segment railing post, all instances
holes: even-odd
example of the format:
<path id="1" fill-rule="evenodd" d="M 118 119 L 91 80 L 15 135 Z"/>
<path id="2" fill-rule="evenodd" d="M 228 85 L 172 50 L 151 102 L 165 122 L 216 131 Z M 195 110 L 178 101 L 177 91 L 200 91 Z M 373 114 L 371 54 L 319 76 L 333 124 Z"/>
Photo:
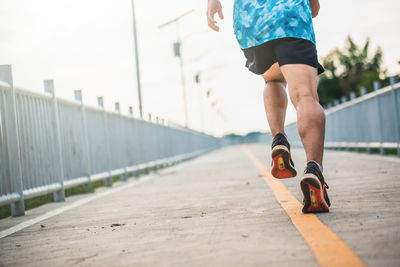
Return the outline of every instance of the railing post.
<path id="1" fill-rule="evenodd" d="M 23 184 L 22 175 L 21 160 L 19 138 L 16 109 L 16 99 L 15 90 L 13 86 L 12 71 L 11 65 L 0 65 L 0 80 L 1 80 L 9 84 L 9 90 L 7 100 L 6 128 L 7 144 L 8 156 L 8 160 L 12 191 L 19 194 L 20 198 L 18 201 L 11 203 L 11 213 L 13 217 L 22 216 L 25 214 L 23 191 Z"/>
<path id="2" fill-rule="evenodd" d="M 131 106 L 129 106 L 129 114 L 132 118 L 134 116 L 133 107 Z M 137 123 L 135 120 L 134 125 L 134 131 L 135 135 L 133 135 L 137 138 L 138 134 L 137 136 Z M 135 170 L 133 174 L 134 177 L 137 178 L 139 177 L 139 170 Z M 135 156 L 135 160 L 134 161 L 136 165 L 137 163 L 137 156 Z"/>
<path id="3" fill-rule="evenodd" d="M 341 120 L 343 124 L 343 126 L 344 132 L 346 136 L 350 136 L 349 133 L 350 131 L 349 120 L 345 118 Z M 349 143 L 348 141 L 344 141 L 345 145 L 344 149 L 347 151 L 351 150 L 350 149 Z M 347 101 L 347 97 L 346 96 L 342 96 L 340 100 L 342 104 L 346 102 Z M 345 117 L 345 111 L 343 110 L 341 112 L 343 117 L 344 115 Z"/>
<path id="4" fill-rule="evenodd" d="M 144 170 L 144 174 L 146 174 L 146 175 L 150 173 L 150 168 L 148 162 L 149 161 L 151 157 L 148 157 L 149 154 L 151 156 L 153 151 L 152 150 L 152 145 L 149 145 L 149 147 L 145 147 L 142 151 L 142 153 L 145 153 L 145 158 L 146 166 Z M 142 134 L 143 140 L 144 141 L 145 141 L 144 139 L 150 140 L 150 142 L 147 142 L 146 140 L 145 144 L 150 144 L 151 140 L 149 133 L 149 128 L 151 124 L 149 125 L 148 123 L 145 128 L 145 131 L 143 135 Z M 148 117 L 149 124 L 150 123 L 152 122 L 152 116 L 149 112 Z M 142 143 L 142 149 L 144 146 Z M 151 132 L 151 129 L 150 130 Z"/>
<path id="5" fill-rule="evenodd" d="M 65 200 L 64 179 L 64 167 L 62 150 L 61 139 L 60 124 L 58 110 L 57 101 L 55 96 L 54 87 L 54 80 L 44 80 L 44 91 L 52 95 L 53 117 L 53 122 L 54 126 L 57 145 L 56 145 L 59 168 L 58 169 L 59 181 L 61 185 L 61 189 L 53 193 L 53 197 L 55 202 L 61 202 Z"/>
<path id="6" fill-rule="evenodd" d="M 352 138 L 354 138 L 352 142 L 353 144 L 352 148 L 358 151 L 358 146 L 357 141 L 359 141 L 359 139 L 357 137 L 357 130 L 356 130 L 359 126 L 360 121 L 357 117 L 356 107 L 354 104 L 349 107 L 351 116 L 351 121 L 349 126 L 350 131 Z M 353 91 L 351 91 L 349 97 L 350 95 L 350 101 L 353 101 L 356 97 L 356 93 Z"/>
<path id="7" fill-rule="evenodd" d="M 103 97 L 99 97 L 97 98 L 98 102 L 98 106 L 102 109 L 103 113 L 103 120 L 104 130 L 105 144 L 106 152 L 105 150 L 106 155 L 107 167 L 109 173 L 109 177 L 105 179 L 104 180 L 104 186 L 109 187 L 113 186 L 112 185 L 112 176 L 110 162 L 110 152 L 108 136 L 107 125 L 107 119 L 106 110 L 105 112 Z"/>
<path id="8" fill-rule="evenodd" d="M 126 182 L 128 178 L 128 173 L 126 168 L 128 167 L 127 165 L 126 146 L 124 145 L 125 141 L 125 139 L 124 137 L 126 133 L 124 125 L 124 120 L 122 115 L 120 111 L 120 104 L 119 102 L 115 102 L 115 111 L 119 114 L 120 122 L 120 127 L 119 131 L 120 135 L 120 142 L 123 142 L 121 147 L 122 149 L 123 150 L 119 152 L 121 153 L 124 172 L 121 176 L 121 181 L 122 181 Z"/>
<path id="9" fill-rule="evenodd" d="M 153 161 L 157 160 L 160 154 L 159 148 L 158 143 L 159 145 L 159 139 L 158 137 L 159 133 L 157 128 L 159 127 L 159 120 L 158 116 L 155 116 L 155 120 L 153 125 L 152 126 L 153 130 L 152 128 L 152 137 L 153 141 L 152 142 L 154 151 L 154 155 L 156 155 L 156 157 L 153 157 L 152 160 Z M 154 164 L 152 171 L 156 173 L 159 168 L 157 164 Z"/>
<path id="10" fill-rule="evenodd" d="M 356 129 L 357 135 L 357 143 L 358 143 L 356 147 L 356 152 L 361 152 L 361 148 L 359 143 L 362 141 L 362 130 L 361 132 L 360 129 L 364 129 L 363 128 L 363 123 L 358 117 L 356 113 L 357 128 L 359 129 L 359 130 L 357 130 Z M 366 88 L 364 87 L 363 86 L 360 90 L 360 97 L 363 97 L 366 93 Z M 362 100 L 359 104 L 360 106 L 360 110 L 362 111 L 364 104 Z"/>
<path id="11" fill-rule="evenodd" d="M 365 138 L 366 144 L 366 151 L 369 155 L 370 154 L 372 153 L 372 149 L 370 145 L 368 144 L 371 143 L 367 141 L 372 141 L 367 139 L 369 138 Z M 360 89 L 360 93 L 361 97 L 365 98 L 364 97 L 367 93 L 367 89 L 365 87 L 361 87 Z M 366 104 L 364 99 L 363 101 L 361 101 L 360 105 L 362 106 L 360 107 L 365 107 Z M 359 152 L 362 150 L 360 149 L 357 151 Z M 365 130 L 364 128 L 363 130 Z"/>
<path id="12" fill-rule="evenodd" d="M 373 86 L 375 93 L 378 116 L 379 130 L 380 149 L 380 154 L 384 155 L 386 154 L 386 150 L 383 146 L 383 138 L 384 140 L 383 131 L 383 117 L 381 105 L 379 98 L 378 91 L 380 89 L 381 85 L 379 81 L 374 81 Z"/>
<path id="13" fill-rule="evenodd" d="M 393 76 L 391 77 L 390 78 L 391 90 L 391 94 L 393 101 L 394 110 L 395 116 L 395 133 L 397 140 L 395 140 L 397 143 L 397 154 L 400 158 L 400 120 L 399 116 L 400 110 L 397 97 L 395 91 L 395 85 L 398 81 L 396 80 L 398 80 L 397 76 Z"/>
<path id="14" fill-rule="evenodd" d="M 332 143 L 335 141 L 335 118 L 333 113 L 332 113 L 324 115 L 326 116 L 326 121 L 327 123 L 329 119 L 330 124 L 329 125 L 327 124 L 328 127 L 327 128 L 329 132 L 329 136 L 330 138 L 329 142 Z M 326 140 L 324 137 L 324 148 L 326 145 Z M 332 149 L 333 145 L 331 144 L 329 148 Z M 333 107 L 333 105 L 330 106 Z"/>
<path id="15" fill-rule="evenodd" d="M 81 105 L 82 126 L 83 134 L 84 152 L 86 156 L 86 174 L 88 178 L 90 187 L 91 185 L 91 159 L 89 143 L 89 138 L 87 125 L 87 121 L 86 110 L 83 102 L 82 91 L 80 90 L 74 90 L 74 96 L 75 100 L 79 102 Z"/>
<path id="16" fill-rule="evenodd" d="M 363 86 L 360 90 L 361 94 L 361 96 L 363 96 L 367 93 L 367 89 L 364 87 Z"/>
<path id="17" fill-rule="evenodd" d="M 334 125 L 333 129 L 334 141 L 334 146 L 331 148 L 334 150 L 338 150 L 339 148 L 338 144 L 340 139 L 340 127 L 337 127 L 340 125 L 337 123 L 339 120 L 338 115 L 338 111 L 334 111 L 336 112 L 332 113 L 332 118 L 334 123 L 332 124 Z M 340 103 L 338 99 L 335 99 L 333 104 L 334 106 L 334 107 L 339 105 Z"/>

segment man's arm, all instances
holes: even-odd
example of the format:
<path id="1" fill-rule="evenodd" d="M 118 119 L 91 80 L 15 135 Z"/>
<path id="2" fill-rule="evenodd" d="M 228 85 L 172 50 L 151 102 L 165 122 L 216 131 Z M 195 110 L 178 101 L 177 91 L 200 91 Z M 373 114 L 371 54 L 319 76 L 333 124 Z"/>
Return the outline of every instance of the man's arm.
<path id="1" fill-rule="evenodd" d="M 312 18 L 315 18 L 318 14 L 320 7 L 319 0 L 309 0 L 310 5 L 312 13 Z"/>
<path id="2" fill-rule="evenodd" d="M 219 27 L 216 25 L 217 23 L 213 16 L 217 13 L 218 13 L 219 18 L 222 19 L 224 18 L 222 11 L 222 6 L 219 0 L 208 0 L 207 16 L 208 26 L 215 31 L 219 32 Z"/>

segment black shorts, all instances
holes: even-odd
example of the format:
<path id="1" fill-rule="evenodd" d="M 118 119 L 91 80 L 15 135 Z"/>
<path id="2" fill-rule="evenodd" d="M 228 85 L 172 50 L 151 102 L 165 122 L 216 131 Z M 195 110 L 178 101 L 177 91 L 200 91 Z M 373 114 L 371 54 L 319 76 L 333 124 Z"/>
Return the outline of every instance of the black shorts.
<path id="1" fill-rule="evenodd" d="M 279 66 L 287 64 L 305 64 L 317 68 L 318 72 L 318 75 L 324 72 L 324 67 L 318 62 L 316 46 L 312 42 L 304 39 L 296 38 L 281 38 L 279 39 L 272 40 L 260 45 L 244 49 L 242 49 L 247 60 L 245 66 L 253 73 L 260 75 L 269 69 L 274 63 L 278 62 Z"/>

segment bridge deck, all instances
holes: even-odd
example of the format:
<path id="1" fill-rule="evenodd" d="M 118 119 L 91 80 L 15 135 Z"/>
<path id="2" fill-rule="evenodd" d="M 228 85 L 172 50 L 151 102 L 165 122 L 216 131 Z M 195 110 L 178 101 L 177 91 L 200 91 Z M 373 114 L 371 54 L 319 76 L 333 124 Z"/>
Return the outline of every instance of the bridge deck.
<path id="1" fill-rule="evenodd" d="M 310 248 L 310 243 L 303 238 L 304 233 L 296 228 L 288 215 L 276 199 L 273 191 L 262 177 L 241 145 L 225 148 L 185 163 L 169 168 L 139 179 L 140 183 L 133 181 L 117 185 L 112 189 L 103 189 L 94 194 L 68 198 L 66 203 L 52 203 L 27 212 L 27 216 L 19 218 L 9 218 L 0 221 L 0 235 L 8 235 L 0 239 L 0 265 L 123 265 L 146 266 L 150 265 L 223 266 L 317 266 L 321 261 Z M 325 175 L 330 188 L 329 192 L 333 204 L 330 213 L 318 215 L 319 220 L 340 237 L 363 262 L 371 266 L 392 266 L 400 264 L 400 160 L 396 158 L 364 155 L 354 153 L 327 151 L 325 159 Z M 264 145 L 253 144 L 246 146 L 254 156 L 263 162 L 270 162 Z M 298 178 L 281 181 L 298 201 L 302 201 Z M 305 161 L 304 152 L 294 148 L 294 159 L 298 172 L 302 172 Z M 25 222 L 10 232 L 9 227 Z"/>

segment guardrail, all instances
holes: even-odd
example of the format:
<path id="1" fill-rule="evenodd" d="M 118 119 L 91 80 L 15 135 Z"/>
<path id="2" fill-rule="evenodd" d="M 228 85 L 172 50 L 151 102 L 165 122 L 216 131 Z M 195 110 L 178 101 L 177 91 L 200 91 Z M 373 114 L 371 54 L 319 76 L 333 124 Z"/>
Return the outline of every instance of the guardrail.
<path id="1" fill-rule="evenodd" d="M 137 174 L 142 170 L 155 169 L 194 157 L 225 144 L 228 141 L 181 127 L 174 127 L 140 119 L 121 114 L 119 103 L 115 103 L 115 112 L 105 111 L 102 97 L 98 98 L 98 107 L 90 107 L 83 104 L 81 91 L 75 90 L 75 101 L 56 98 L 54 92 L 54 83 L 50 80 L 44 81 L 45 92 L 34 92 L 13 87 L 11 65 L 1 65 L 0 71 L 0 96 L 0 206 L 11 204 L 12 216 L 24 215 L 24 199 L 52 193 L 55 201 L 63 201 L 65 197 L 64 189 L 104 179 L 105 186 L 112 186 L 112 177 L 118 175 L 125 181 L 129 173 Z"/>
<path id="2" fill-rule="evenodd" d="M 343 98 L 342 103 L 325 110 L 326 118 L 325 148 L 340 148 L 361 150 L 366 149 L 368 153 L 371 153 L 373 148 L 379 149 L 381 154 L 386 154 L 388 148 L 397 149 L 398 156 L 400 156 L 400 83 L 396 83 L 396 77 L 391 77 L 390 81 L 392 85 L 380 89 L 380 83 L 374 82 L 374 91 L 367 94 L 362 89 L 363 95 L 357 98 L 352 94 L 351 100 L 347 101 Z M 301 141 L 297 129 L 297 123 L 296 122 L 286 126 L 286 132 L 292 144 L 301 145 Z"/>

